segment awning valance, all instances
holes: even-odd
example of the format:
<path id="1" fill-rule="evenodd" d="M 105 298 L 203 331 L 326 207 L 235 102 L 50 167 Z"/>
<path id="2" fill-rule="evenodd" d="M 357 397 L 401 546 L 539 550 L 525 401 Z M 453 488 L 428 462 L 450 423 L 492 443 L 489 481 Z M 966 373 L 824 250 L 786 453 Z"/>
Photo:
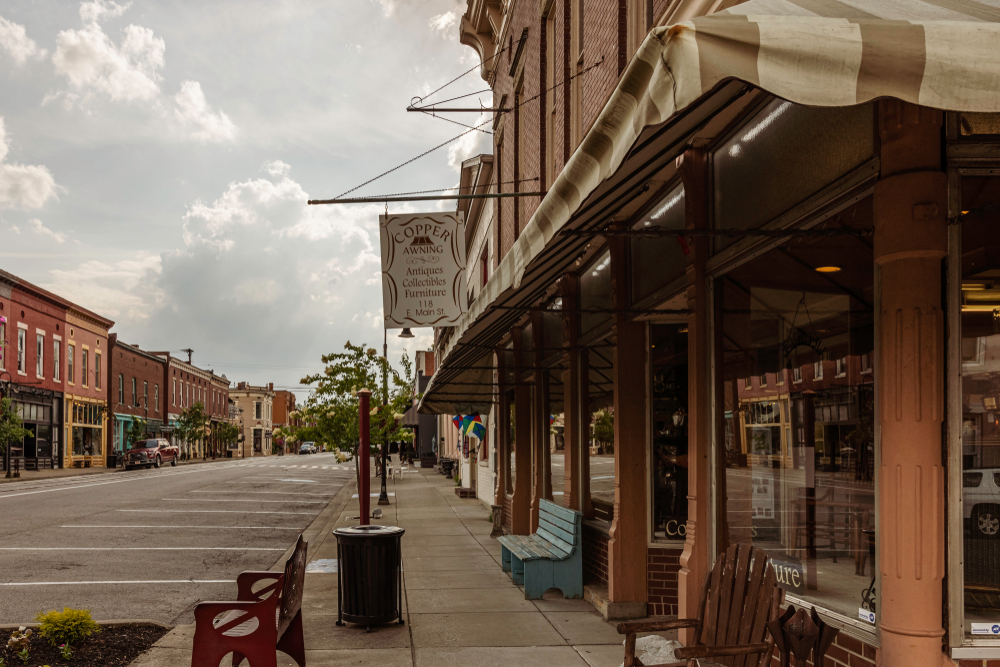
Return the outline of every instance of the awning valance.
<path id="1" fill-rule="evenodd" d="M 421 403 L 421 410 L 446 412 L 441 394 L 461 393 L 452 386 L 444 387 L 460 373 L 451 369 L 484 363 L 484 350 L 464 346 L 483 339 L 491 321 L 510 321 L 492 309 L 499 303 L 524 303 L 539 291 L 536 284 L 523 289 L 525 274 L 552 271 L 552 250 L 559 232 L 573 221 L 612 175 L 638 157 L 630 155 L 641 136 L 658 126 L 676 124 L 680 135 L 683 116 L 704 107 L 730 81 L 743 81 L 798 104 L 817 106 L 848 106 L 887 96 L 936 109 L 1000 113 L 1000 0 L 751 0 L 722 12 L 651 31 L 633 58 L 603 110 L 546 195 L 526 227 L 453 333 L 439 368 Z"/>

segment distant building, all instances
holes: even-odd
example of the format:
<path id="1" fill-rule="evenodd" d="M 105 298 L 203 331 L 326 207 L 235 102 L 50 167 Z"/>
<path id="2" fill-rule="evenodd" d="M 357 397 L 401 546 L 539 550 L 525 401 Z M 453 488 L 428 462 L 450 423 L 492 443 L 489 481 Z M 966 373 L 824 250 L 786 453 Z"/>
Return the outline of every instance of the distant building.
<path id="1" fill-rule="evenodd" d="M 256 456 L 269 456 L 272 452 L 273 406 L 275 395 L 272 382 L 265 386 L 255 386 L 245 382 L 239 382 L 235 388 L 230 390 L 230 396 L 233 400 L 236 408 L 237 424 L 240 428 L 242 440 L 239 447 L 234 454 L 234 458 L 248 458 Z"/>
<path id="2" fill-rule="evenodd" d="M 140 420 L 145 423 L 144 433 L 150 437 L 159 437 L 163 432 L 166 415 L 164 395 L 164 382 L 166 370 L 166 361 L 163 357 L 119 341 L 117 334 L 111 333 L 108 340 L 109 368 L 108 402 L 111 421 L 107 430 L 107 452 L 119 454 L 128 448 L 127 435 L 134 421 Z"/>
<path id="3" fill-rule="evenodd" d="M 291 414 L 296 411 L 296 398 L 293 392 L 285 390 L 274 391 L 272 428 L 287 432 L 301 425 L 300 418 Z M 284 436 L 275 436 L 276 443 L 287 453 L 292 453 L 290 448 L 294 449 L 294 445 L 287 445 Z"/>
<path id="4" fill-rule="evenodd" d="M 105 433 L 107 341 L 112 321 L 0 269 L 0 390 L 10 398 L 31 435 L 11 450 L 17 466 L 24 469 L 56 468 L 66 466 L 104 466 L 106 462 Z"/>

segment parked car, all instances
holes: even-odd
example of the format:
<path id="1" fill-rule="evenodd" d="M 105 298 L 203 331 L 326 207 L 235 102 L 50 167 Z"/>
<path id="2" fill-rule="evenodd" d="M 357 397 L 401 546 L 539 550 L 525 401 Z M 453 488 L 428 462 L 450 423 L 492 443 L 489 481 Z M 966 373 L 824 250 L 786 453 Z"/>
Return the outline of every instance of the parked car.
<path id="1" fill-rule="evenodd" d="M 986 468 L 963 471 L 963 500 L 964 516 L 973 536 L 986 539 L 1000 539 L 1000 468 Z"/>
<path id="2" fill-rule="evenodd" d="M 300 447 L 298 454 L 303 455 L 307 455 L 312 453 L 311 445 L 307 443 L 303 443 Z"/>
<path id="3" fill-rule="evenodd" d="M 149 439 L 136 442 L 125 454 L 125 467 L 127 471 L 137 467 L 158 468 L 163 464 L 169 462 L 172 466 L 176 466 L 179 455 L 179 448 L 164 439 Z"/>

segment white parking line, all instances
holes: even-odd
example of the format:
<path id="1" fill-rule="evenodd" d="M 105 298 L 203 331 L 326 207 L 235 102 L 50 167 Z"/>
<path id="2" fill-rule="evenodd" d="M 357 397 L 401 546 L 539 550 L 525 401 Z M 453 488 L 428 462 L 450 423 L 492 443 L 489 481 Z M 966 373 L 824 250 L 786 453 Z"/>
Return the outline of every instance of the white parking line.
<path id="1" fill-rule="evenodd" d="M 203 502 L 240 502 L 247 503 L 251 502 L 262 503 L 288 503 L 311 504 L 326 504 L 322 501 L 308 501 L 286 500 L 259 500 L 255 501 L 234 499 L 208 499 L 196 498 L 192 499 L 168 498 L 163 498 L 162 501 L 180 501 Z"/>
<path id="2" fill-rule="evenodd" d="M 129 477 L 122 479 L 84 484 L 77 483 L 71 486 L 60 487 L 0 495 L 0 500 L 8 498 L 52 492 L 85 488 L 104 485 L 140 481 L 144 481 L 151 478 L 159 478 L 213 471 L 217 472 L 220 468 L 213 466 L 192 470 L 185 470 L 174 472 L 164 472 L 156 474 Z M 221 469 L 228 469 L 236 466 L 232 464 L 221 466 Z"/>
<path id="3" fill-rule="evenodd" d="M 257 511 L 229 510 L 180 510 L 174 509 L 173 512 L 188 513 L 230 513 L 253 514 L 284 514 L 307 515 L 312 516 L 314 512 L 295 512 L 273 511 Z M 130 512 L 159 513 L 161 514 L 165 511 L 161 509 L 119 509 L 118 512 Z"/>
<path id="4" fill-rule="evenodd" d="M 0 547 L 0 551 L 129 551 L 192 550 L 225 551 L 286 551 L 285 548 L 219 547 Z"/>
<path id="5" fill-rule="evenodd" d="M 204 529 L 218 530 L 223 529 L 258 530 L 289 530 L 301 532 L 302 528 L 290 527 L 264 526 L 209 526 L 187 525 L 133 525 L 62 525 L 61 528 L 78 529 L 107 529 L 111 528 L 130 529 L 163 528 Z"/>
<path id="6" fill-rule="evenodd" d="M 0 583 L 0 586 L 57 586 L 80 585 L 97 585 L 120 584 L 134 585 L 145 584 L 194 584 L 217 583 L 236 583 L 236 580 L 199 580 L 187 579 L 185 580 L 124 580 L 114 581 L 110 580 L 100 581 L 79 581 L 57 582 L 22 582 Z"/>

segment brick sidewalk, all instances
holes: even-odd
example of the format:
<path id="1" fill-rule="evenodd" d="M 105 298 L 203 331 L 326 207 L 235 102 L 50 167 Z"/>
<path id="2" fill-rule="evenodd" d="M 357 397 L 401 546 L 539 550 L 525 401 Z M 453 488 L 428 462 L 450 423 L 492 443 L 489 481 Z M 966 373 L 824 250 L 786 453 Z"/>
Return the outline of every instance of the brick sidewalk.
<path id="1" fill-rule="evenodd" d="M 385 625 L 366 633 L 362 626 L 335 627 L 337 612 L 337 574 L 307 573 L 302 607 L 309 667 L 357 666 L 400 667 L 432 666 L 533 667 L 616 667 L 623 662 L 622 637 L 586 601 L 565 599 L 551 591 L 544 600 L 528 601 L 500 567 L 500 544 L 488 536 L 492 529 L 484 505 L 477 499 L 459 499 L 454 493 L 453 482 L 428 470 L 409 469 L 390 489 L 395 494 L 380 523 L 406 528 L 403 544 L 405 626 Z M 163 667 L 189 664 L 193 626 L 179 626 L 158 642 L 151 651 L 134 662 L 132 667 Z M 356 497 L 310 543 L 309 560 L 336 558 L 336 541 L 330 534 L 331 528 L 358 524 L 347 517 L 359 514 Z M 279 652 L 278 665 L 285 667 L 296 663 Z"/>

